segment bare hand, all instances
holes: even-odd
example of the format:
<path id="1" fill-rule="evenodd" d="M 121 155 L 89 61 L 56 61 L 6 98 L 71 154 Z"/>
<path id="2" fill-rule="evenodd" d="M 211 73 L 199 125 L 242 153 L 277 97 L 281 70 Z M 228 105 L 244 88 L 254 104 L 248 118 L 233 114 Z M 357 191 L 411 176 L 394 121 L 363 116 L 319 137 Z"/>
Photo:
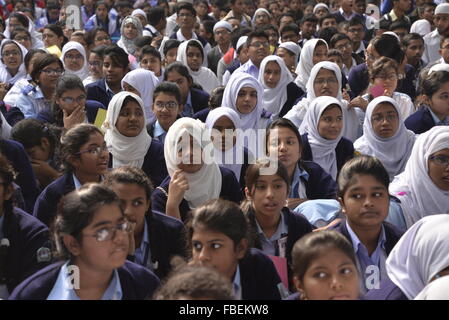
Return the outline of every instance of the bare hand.
<path id="1" fill-rule="evenodd" d="M 46 186 L 61 175 L 62 174 L 49 165 L 46 161 L 40 160 L 31 159 L 31 164 L 34 172 L 42 187 Z"/>
<path id="2" fill-rule="evenodd" d="M 183 171 L 181 170 L 176 170 L 174 173 L 169 185 L 169 192 L 168 201 L 172 204 L 179 206 L 184 196 L 185 192 L 185 191 L 189 189 L 189 186 L 188 181 Z"/>
<path id="3" fill-rule="evenodd" d="M 163 38 L 163 36 L 158 36 L 154 38 L 153 37 L 151 44 L 152 47 L 159 48 L 161 41 Z"/>
<path id="4" fill-rule="evenodd" d="M 368 107 L 368 102 L 362 97 L 361 96 L 357 96 L 357 97 L 350 101 L 349 105 L 348 106 L 349 110 L 351 108 L 358 107 L 364 111 L 366 111 L 367 105 Z"/>
<path id="5" fill-rule="evenodd" d="M 341 219 L 339 218 L 338 218 L 334 220 L 327 225 L 323 227 L 315 229 L 315 230 L 312 231 L 315 232 L 327 230 L 333 226 L 339 223 L 340 221 L 341 223 Z"/>
<path id="6" fill-rule="evenodd" d="M 0 99 L 2 102 L 4 98 L 9 90 L 9 86 L 10 87 L 8 83 L 0 83 Z"/>
<path id="7" fill-rule="evenodd" d="M 349 102 L 351 101 L 350 97 L 346 89 L 343 89 L 342 91 L 342 95 L 343 99 Z"/>
<path id="8" fill-rule="evenodd" d="M 136 226 L 136 224 L 137 223 L 128 221 L 128 223 L 130 223 L 132 227 L 131 226 L 131 230 L 128 234 L 129 243 L 129 247 L 128 254 L 130 255 L 134 255 L 136 247 L 135 243 L 134 234 L 134 230 Z"/>
<path id="9" fill-rule="evenodd" d="M 69 129 L 80 123 L 84 123 L 86 117 L 85 108 L 84 106 L 78 106 L 69 116 L 66 110 L 63 110 L 63 118 L 64 128 Z"/>

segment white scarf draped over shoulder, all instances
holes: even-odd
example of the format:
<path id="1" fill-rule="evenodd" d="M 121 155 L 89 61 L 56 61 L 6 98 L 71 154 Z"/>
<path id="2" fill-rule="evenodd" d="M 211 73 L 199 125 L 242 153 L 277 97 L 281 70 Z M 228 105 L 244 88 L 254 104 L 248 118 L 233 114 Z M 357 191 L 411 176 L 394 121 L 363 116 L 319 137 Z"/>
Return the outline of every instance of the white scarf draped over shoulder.
<path id="1" fill-rule="evenodd" d="M 5 39 L 0 43 L 0 56 L 3 52 L 3 49 L 5 45 L 13 43 L 13 44 L 17 45 L 19 50 L 21 54 L 21 63 L 19 67 L 18 71 L 13 77 L 7 68 L 6 64 L 3 63 L 3 56 L 0 62 L 0 82 L 7 83 L 12 85 L 16 82 L 21 79 L 25 79 L 27 75 L 24 62 L 25 55 L 28 53 L 27 49 L 19 43 L 13 40 Z"/>
<path id="2" fill-rule="evenodd" d="M 207 129 L 204 123 L 199 120 L 185 117 L 177 120 L 170 128 L 167 134 L 164 145 L 164 154 L 169 175 L 172 179 L 175 171 L 179 169 L 178 165 L 180 160 L 178 156 L 179 149 L 183 149 L 182 146 L 186 144 L 185 140 L 190 141 L 191 136 L 195 144 L 201 147 L 202 155 L 194 155 L 194 158 L 201 156 L 203 164 L 200 170 L 194 173 L 184 173 L 188 181 L 189 189 L 184 193 L 184 198 L 188 203 L 191 209 L 198 207 L 206 201 L 219 198 L 221 190 L 222 180 L 221 172 L 218 165 L 214 160 L 214 148 L 209 146 L 211 142 Z M 205 152 L 206 146 L 209 153 L 206 158 Z"/>
<path id="3" fill-rule="evenodd" d="M 319 44 L 324 44 L 328 49 L 327 43 L 322 39 L 309 39 L 304 45 L 301 51 L 300 60 L 297 66 L 295 73 L 297 74 L 297 78 L 295 79 L 295 83 L 306 93 L 306 85 L 308 81 L 311 71 L 314 65 L 313 62 L 313 56 L 315 48 Z"/>
<path id="4" fill-rule="evenodd" d="M 307 112 L 304 120 L 300 128 L 300 132 L 308 133 L 308 140 L 312 151 L 313 161 L 319 164 L 325 171 L 331 175 L 334 180 L 336 180 L 337 174 L 337 166 L 336 153 L 335 149 L 343 135 L 344 127 L 344 112 L 342 112 L 343 118 L 343 127 L 339 135 L 336 139 L 330 140 L 323 138 L 318 131 L 318 126 L 321 115 L 330 105 L 338 105 L 343 111 L 343 107 L 340 101 L 333 97 L 325 96 L 321 96 L 312 101 Z"/>
<path id="5" fill-rule="evenodd" d="M 406 128 L 404 124 L 403 119 L 398 106 L 395 100 L 389 97 L 383 96 L 374 99 L 369 103 L 366 111 L 363 129 L 363 136 L 356 140 L 353 147 L 362 154 L 369 155 L 380 159 L 387 170 L 391 181 L 395 176 L 403 171 L 410 155 L 415 141 L 415 134 Z M 393 136 L 389 138 L 382 138 L 376 135 L 373 129 L 373 125 L 371 121 L 372 115 L 376 108 L 380 103 L 388 103 L 394 107 L 399 117 L 399 125 Z"/>
<path id="6" fill-rule="evenodd" d="M 264 58 L 261 63 L 260 67 L 259 78 L 259 82 L 263 85 L 264 91 L 264 105 L 265 109 L 273 114 L 273 118 L 277 118 L 279 113 L 284 105 L 288 98 L 287 93 L 287 85 L 293 81 L 293 77 L 288 69 L 285 64 L 284 60 L 276 55 L 271 55 Z M 280 68 L 280 78 L 275 88 L 271 88 L 266 85 L 264 78 L 265 68 L 269 62 L 275 62 Z"/>
<path id="7" fill-rule="evenodd" d="M 177 61 L 181 62 L 188 68 L 189 72 L 193 79 L 195 83 L 200 84 L 204 91 L 206 91 L 209 95 L 216 87 L 220 86 L 217 76 L 207 67 L 207 56 L 201 43 L 201 42 L 195 39 L 193 39 L 186 41 L 182 42 L 178 48 L 177 55 Z M 197 71 L 193 71 L 188 65 L 187 60 L 187 49 L 188 45 L 193 42 L 196 42 L 200 46 L 203 53 L 203 60 L 202 65 Z"/>
<path id="8" fill-rule="evenodd" d="M 153 92 L 159 81 L 152 71 L 144 69 L 138 68 L 127 73 L 121 82 L 122 88 L 124 83 L 125 82 L 135 88 L 140 94 L 145 109 L 146 119 L 147 124 L 156 118 L 152 111 L 153 97 Z"/>
<path id="9" fill-rule="evenodd" d="M 401 206 L 406 223 L 408 228 L 424 216 L 431 215 L 449 213 L 449 191 L 445 191 L 436 186 L 428 174 L 428 160 L 431 155 L 444 149 L 449 149 L 449 126 L 436 126 L 428 131 L 419 135 L 416 140 L 403 172 L 395 177 L 389 188 L 391 194 L 397 197 L 401 202 Z"/>
<path id="10" fill-rule="evenodd" d="M 62 49 L 61 60 L 64 66 L 65 72 L 67 74 L 72 74 L 78 76 L 83 82 L 89 75 L 89 69 L 88 58 L 86 54 L 84 46 L 79 43 L 75 41 L 71 41 L 66 43 Z M 64 61 L 65 55 L 71 50 L 75 50 L 79 52 L 82 56 L 83 58 L 83 64 L 81 69 L 76 71 L 68 69 L 67 65 L 65 65 Z"/>
<path id="11" fill-rule="evenodd" d="M 116 123 L 126 98 L 130 97 L 137 101 L 141 108 L 145 117 L 145 111 L 142 100 L 135 94 L 127 91 L 123 91 L 114 95 L 109 104 L 107 109 L 106 118 L 101 128 L 105 131 L 105 141 L 110 153 L 112 154 L 113 162 L 113 168 L 117 168 L 126 165 L 141 168 L 145 157 L 151 144 L 152 139 L 144 126 L 139 134 L 135 137 L 128 137 L 121 134 L 116 127 Z"/>
<path id="12" fill-rule="evenodd" d="M 386 270 L 390 279 L 410 300 L 415 298 L 421 290 L 423 290 L 433 277 L 441 271 L 449 266 L 449 247 L 448 243 L 449 215 L 441 214 L 443 215 L 428 216 L 423 218 L 415 223 L 400 239 L 390 253 L 386 261 Z"/>

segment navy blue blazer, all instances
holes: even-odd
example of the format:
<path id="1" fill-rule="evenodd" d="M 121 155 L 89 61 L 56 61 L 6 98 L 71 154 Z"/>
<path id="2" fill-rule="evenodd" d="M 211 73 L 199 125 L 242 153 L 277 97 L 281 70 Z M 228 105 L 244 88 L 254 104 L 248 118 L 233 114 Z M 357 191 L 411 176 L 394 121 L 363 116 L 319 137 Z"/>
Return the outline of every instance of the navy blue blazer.
<path id="1" fill-rule="evenodd" d="M 344 164 L 349 160 L 354 157 L 354 150 L 353 143 L 349 140 L 343 137 L 342 137 L 337 145 L 335 149 L 336 153 L 337 167 L 338 173 Z M 302 140 L 302 159 L 305 160 L 313 161 L 313 157 L 311 147 L 308 140 L 308 134 L 306 133 L 301 136 Z"/>
<path id="2" fill-rule="evenodd" d="M 160 284 L 160 280 L 150 270 L 126 260 L 124 265 L 117 269 L 123 294 L 122 300 L 141 300 L 151 298 L 154 292 Z M 46 300 L 55 284 L 61 268 L 65 261 L 62 261 L 48 266 L 34 274 L 21 283 L 10 295 L 9 300 Z"/>
<path id="3" fill-rule="evenodd" d="M 282 107 L 282 108 L 279 114 L 279 117 L 283 117 L 293 106 L 298 99 L 304 95 L 304 94 L 303 90 L 298 87 L 295 83 L 296 82 L 290 82 L 287 86 L 287 100 Z"/>
<path id="4" fill-rule="evenodd" d="M 18 175 L 14 181 L 20 186 L 25 203 L 27 212 L 32 212 L 36 199 L 39 193 L 34 172 L 27 155 L 21 143 L 11 140 L 0 140 L 0 151 L 9 161 Z"/>
<path id="5" fill-rule="evenodd" d="M 172 269 L 170 263 L 171 258 L 175 256 L 187 257 L 186 231 L 183 223 L 176 219 L 161 213 L 155 212 L 151 212 L 145 216 L 147 227 L 148 225 L 151 257 L 151 261 L 155 267 L 153 271 L 160 279 L 164 279 Z M 134 256 L 128 256 L 129 260 L 134 261 Z"/>
<path id="6" fill-rule="evenodd" d="M 98 109 L 106 109 L 106 107 L 100 102 L 91 100 L 87 100 L 85 104 L 85 106 L 86 116 L 89 123 L 94 123 L 97 113 Z M 39 112 L 36 118 L 37 119 L 43 122 L 47 122 L 52 124 L 56 123 L 56 119 L 55 119 L 51 110 L 47 110 Z M 64 125 L 62 124 L 56 124 L 59 125 Z"/>
<path id="7" fill-rule="evenodd" d="M 350 69 L 348 79 L 352 94 L 354 95 L 354 97 L 359 95 L 368 87 L 369 83 L 369 77 L 367 67 L 365 63 L 362 63 Z M 416 97 L 416 90 L 413 82 L 415 79 L 415 69 L 411 65 L 405 64 L 405 79 L 398 81 L 398 85 L 396 91 L 409 95 L 412 100 Z"/>
<path id="8" fill-rule="evenodd" d="M 337 183 L 328 173 L 324 171 L 321 166 L 316 163 L 312 161 L 305 161 L 301 160 L 299 164 L 300 164 L 301 168 L 306 171 L 310 175 L 307 181 L 303 176 L 301 179 L 306 189 L 306 194 L 308 199 L 336 199 L 337 193 Z"/>
<path id="9" fill-rule="evenodd" d="M 192 117 L 194 119 L 198 119 L 205 123 L 208 115 L 210 111 L 210 109 L 208 108 L 207 108 L 200 110 L 201 111 L 195 113 Z"/>
<path id="10" fill-rule="evenodd" d="M 4 219 L 3 230 L 4 238 L 8 239 L 10 244 L 6 254 L 6 275 L 8 291 L 12 292 L 17 285 L 34 273 L 51 263 L 51 253 L 52 247 L 48 228 L 42 223 L 34 217 L 18 208 L 14 208 L 13 211 L 4 213 Z M 45 252 L 48 255 L 44 256 Z"/>
<path id="11" fill-rule="evenodd" d="M 141 168 L 146 174 L 150 179 L 154 186 L 158 186 L 168 175 L 165 161 L 163 144 L 159 141 L 152 139 L 150 146 L 145 156 L 144 161 Z M 109 167 L 112 168 L 113 162 L 113 158 L 112 153 L 109 158 Z"/>
<path id="12" fill-rule="evenodd" d="M 409 300 L 399 287 L 397 287 L 388 277 L 380 282 L 380 289 L 372 289 L 367 292 L 363 298 L 365 300 Z"/>
<path id="13" fill-rule="evenodd" d="M 41 193 L 37 199 L 34 207 L 33 214 L 34 216 L 48 226 L 52 223 L 55 216 L 57 212 L 57 206 L 61 198 L 75 189 L 72 172 L 68 172 L 58 178 L 46 187 Z"/>
<path id="14" fill-rule="evenodd" d="M 220 198 L 232 201 L 239 204 L 243 197 L 239 184 L 233 172 L 228 169 L 223 167 L 219 167 L 222 175 L 222 182 L 220 194 Z M 164 180 L 159 187 L 155 189 L 152 195 L 152 200 L 151 202 L 152 210 L 164 213 L 166 213 L 166 203 L 168 198 L 169 186 L 171 179 L 170 175 Z M 184 199 L 180 202 L 179 208 L 182 222 L 187 219 L 190 208 L 187 201 Z"/>
<path id="15" fill-rule="evenodd" d="M 240 274 L 242 294 L 242 300 L 280 300 L 281 298 L 277 285 L 282 282 L 271 259 L 262 252 L 255 248 L 250 248 L 245 257 L 239 261 Z"/>
<path id="16" fill-rule="evenodd" d="M 420 134 L 425 132 L 429 130 L 436 125 L 434 120 L 427 105 L 422 105 L 419 109 L 408 117 L 404 122 L 406 128 L 412 131 L 416 134 Z"/>
<path id="17" fill-rule="evenodd" d="M 209 98 L 210 97 L 208 93 L 202 90 L 201 90 L 194 88 L 190 88 L 191 100 L 193 111 L 195 113 L 199 112 L 201 110 L 206 109 L 208 108 Z"/>
<path id="18" fill-rule="evenodd" d="M 94 100 L 99 102 L 107 109 L 110 101 L 114 95 L 106 91 L 105 79 L 104 78 L 92 83 L 91 83 L 86 86 L 87 98 L 87 100 Z"/>

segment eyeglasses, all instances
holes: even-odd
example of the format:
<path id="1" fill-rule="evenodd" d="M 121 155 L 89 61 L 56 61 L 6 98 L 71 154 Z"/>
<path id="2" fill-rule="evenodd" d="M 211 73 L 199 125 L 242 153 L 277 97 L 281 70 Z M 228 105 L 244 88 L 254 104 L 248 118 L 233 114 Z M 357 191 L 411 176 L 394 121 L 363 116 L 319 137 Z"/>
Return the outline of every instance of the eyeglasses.
<path id="1" fill-rule="evenodd" d="M 257 48 L 261 47 L 268 48 L 269 48 L 270 45 L 269 42 L 253 42 L 255 43 L 251 43 L 250 46 Z"/>
<path id="2" fill-rule="evenodd" d="M 449 158 L 448 156 L 440 155 L 434 156 L 436 155 L 432 156 L 429 159 L 435 163 L 436 164 L 440 166 L 445 166 L 443 167 L 449 166 Z"/>
<path id="3" fill-rule="evenodd" d="M 165 108 L 168 110 L 173 110 L 178 108 L 178 103 L 172 101 L 165 103 L 161 102 L 157 102 L 154 104 L 156 108 L 156 109 L 161 110 Z"/>
<path id="4" fill-rule="evenodd" d="M 364 29 L 362 28 L 350 28 L 349 27 L 348 32 L 355 33 L 360 33 L 364 31 Z"/>
<path id="5" fill-rule="evenodd" d="M 62 75 L 64 71 L 65 70 L 57 69 L 45 69 L 40 72 L 42 72 L 49 76 L 52 75 Z"/>
<path id="6" fill-rule="evenodd" d="M 14 40 L 19 41 L 30 41 L 31 39 L 31 38 L 27 36 L 21 37 L 20 36 L 16 36 L 14 39 Z"/>
<path id="7" fill-rule="evenodd" d="M 191 14 L 186 13 L 182 13 L 177 15 L 180 17 L 193 17 L 193 15 Z"/>
<path id="8" fill-rule="evenodd" d="M 80 54 L 67 54 L 63 57 L 65 58 L 73 60 L 78 60 L 83 59 L 83 56 Z"/>
<path id="9" fill-rule="evenodd" d="M 128 233 L 132 232 L 132 224 L 125 220 L 119 223 L 115 226 L 107 227 L 105 227 L 95 232 L 94 234 L 90 235 L 83 235 L 86 236 L 94 237 L 98 242 L 102 242 L 107 241 L 114 239 L 118 230 Z"/>
<path id="10" fill-rule="evenodd" d="M 372 117 L 372 122 L 377 122 L 375 123 L 384 122 L 382 121 L 386 120 L 391 123 L 392 122 L 398 119 L 398 115 L 394 114 L 389 114 L 384 117 L 383 115 L 376 115 Z"/>
<path id="11" fill-rule="evenodd" d="M 345 43 L 347 44 L 340 45 L 335 47 L 335 49 L 339 50 L 343 50 L 347 48 L 348 48 L 348 49 L 352 47 L 352 44 L 349 42 Z"/>
<path id="12" fill-rule="evenodd" d="M 78 103 L 79 103 L 83 102 L 86 98 L 86 96 L 85 95 L 81 95 L 76 98 L 68 97 L 64 97 L 60 99 L 66 103 L 71 104 L 76 101 Z"/>
<path id="13" fill-rule="evenodd" d="M 389 80 L 394 81 L 392 80 L 397 80 L 398 78 L 397 74 L 391 74 L 387 75 L 385 74 L 381 74 L 374 77 L 376 78 L 384 80 Z"/>
<path id="14" fill-rule="evenodd" d="M 3 57 L 14 56 L 19 56 L 20 54 L 20 52 L 16 50 L 14 51 L 7 51 L 3 53 L 2 54 Z"/>
<path id="15" fill-rule="evenodd" d="M 329 84 L 337 84 L 338 82 L 336 78 L 327 78 L 329 79 L 321 78 L 316 78 L 314 82 L 314 84 L 320 85 Z"/>
<path id="16" fill-rule="evenodd" d="M 84 153 L 89 153 L 95 156 L 99 156 L 101 154 L 105 151 L 109 151 L 107 146 L 106 145 L 90 148 L 91 149 L 81 151 L 75 154 L 76 155 L 80 155 Z"/>

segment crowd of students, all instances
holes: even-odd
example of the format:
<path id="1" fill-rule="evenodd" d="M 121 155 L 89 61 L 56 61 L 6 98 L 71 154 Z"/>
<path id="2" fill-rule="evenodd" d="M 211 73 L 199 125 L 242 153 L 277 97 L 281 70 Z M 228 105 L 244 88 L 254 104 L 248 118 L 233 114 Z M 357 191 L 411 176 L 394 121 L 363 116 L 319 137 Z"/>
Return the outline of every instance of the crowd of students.
<path id="1" fill-rule="evenodd" d="M 449 4 L 422 0 L 342 0 L 338 1 L 212 0 L 145 1 L 83 0 L 78 21 L 67 18 L 63 0 L 7 0 L 0 13 L 0 299 L 76 300 L 161 299 L 314 300 L 376 299 L 381 300 L 449 299 L 449 82 Z"/>

